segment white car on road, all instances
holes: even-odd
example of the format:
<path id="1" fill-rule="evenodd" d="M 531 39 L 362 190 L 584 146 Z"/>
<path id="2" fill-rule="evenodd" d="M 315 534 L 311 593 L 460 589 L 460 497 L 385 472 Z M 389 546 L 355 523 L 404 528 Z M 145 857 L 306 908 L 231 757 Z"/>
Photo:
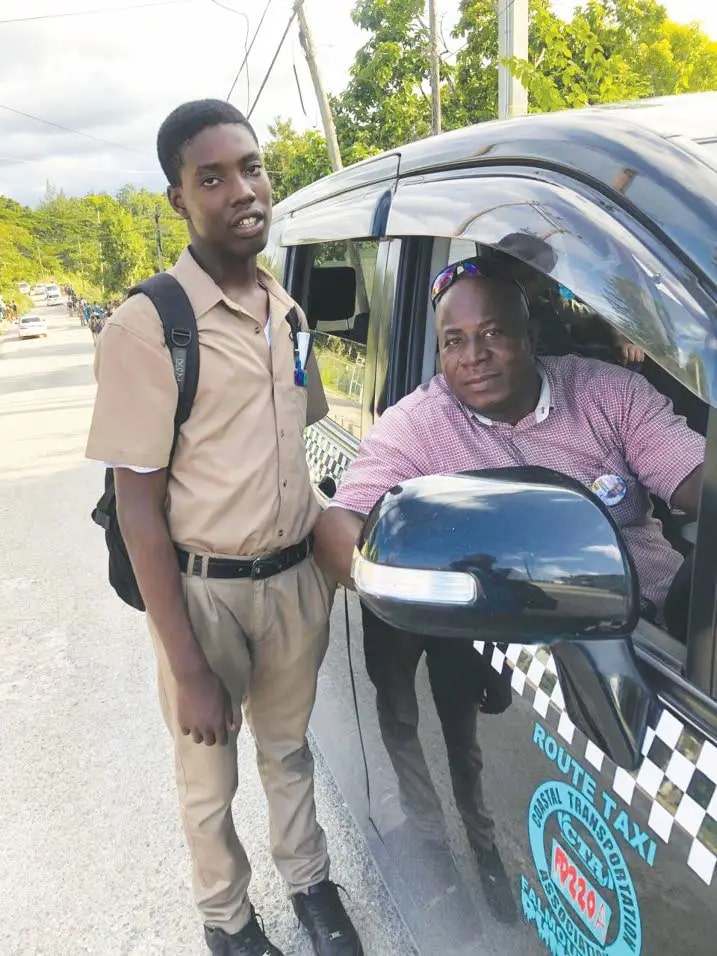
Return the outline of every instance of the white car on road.
<path id="1" fill-rule="evenodd" d="M 36 315 L 28 314 L 20 318 L 18 325 L 18 337 L 21 339 L 47 336 L 47 324 L 43 317 Z"/>
<path id="2" fill-rule="evenodd" d="M 46 304 L 49 306 L 53 306 L 62 305 L 64 300 L 58 287 L 48 287 L 46 298 Z"/>

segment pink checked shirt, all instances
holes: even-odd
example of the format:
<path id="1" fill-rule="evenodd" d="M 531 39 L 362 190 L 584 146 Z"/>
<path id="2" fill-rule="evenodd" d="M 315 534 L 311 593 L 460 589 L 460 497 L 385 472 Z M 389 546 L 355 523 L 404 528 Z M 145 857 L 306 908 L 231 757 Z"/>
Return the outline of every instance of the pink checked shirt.
<path id="1" fill-rule="evenodd" d="M 611 509 L 635 561 L 643 594 L 660 608 L 682 559 L 662 536 L 660 523 L 653 517 L 648 491 L 669 503 L 680 484 L 704 461 L 704 438 L 689 429 L 684 419 L 675 415 L 670 402 L 638 374 L 602 362 L 571 356 L 542 358 L 543 389 L 536 411 L 514 426 L 493 422 L 469 412 L 452 394 L 441 374 L 386 411 L 362 443 L 356 460 L 349 466 L 333 504 L 365 515 L 393 485 L 412 477 L 485 468 L 539 465 L 567 474 L 590 488 L 599 476 L 614 475 L 624 478 L 628 490 L 623 500 Z"/>

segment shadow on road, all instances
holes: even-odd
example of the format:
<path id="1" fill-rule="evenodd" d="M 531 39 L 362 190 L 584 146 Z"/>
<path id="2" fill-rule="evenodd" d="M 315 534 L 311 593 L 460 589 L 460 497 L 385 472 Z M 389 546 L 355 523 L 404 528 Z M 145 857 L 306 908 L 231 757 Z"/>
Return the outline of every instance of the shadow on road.
<path id="1" fill-rule="evenodd" d="M 92 352 L 92 343 L 89 339 L 87 342 L 70 343 L 61 345 L 43 341 L 40 347 L 40 353 L 43 358 L 49 358 L 85 355 Z M 38 356 L 38 349 L 29 349 L 5 354 L 5 358 L 8 362 L 36 360 Z M 36 340 L 30 340 L 24 344 L 30 345 L 33 341 L 37 347 L 40 343 Z M 20 340 L 11 339 L 5 342 L 18 341 L 18 350 Z M 0 346 L 0 356 L 3 350 Z"/>
<path id="2" fill-rule="evenodd" d="M 64 402 L 31 403 L 26 406 L 19 406 L 16 404 L 13 408 L 0 410 L 0 417 L 9 416 L 32 415 L 55 412 L 56 411 L 68 411 L 92 408 L 93 402 L 93 398 L 89 396 L 84 400 L 71 400 Z"/>
<path id="3" fill-rule="evenodd" d="M 7 394 L 48 389 L 63 389 L 81 386 L 91 386 L 94 382 L 93 372 L 90 365 L 82 365 L 71 368 L 63 367 L 49 372 L 42 372 L 34 374 L 11 376 L 0 379 L 0 394 Z"/>
<path id="4" fill-rule="evenodd" d="M 89 339 L 87 342 L 69 342 L 65 345 L 57 345 L 53 342 L 44 342 L 42 347 L 44 356 L 48 358 L 63 358 L 68 355 L 89 355 L 93 353 L 92 343 Z"/>

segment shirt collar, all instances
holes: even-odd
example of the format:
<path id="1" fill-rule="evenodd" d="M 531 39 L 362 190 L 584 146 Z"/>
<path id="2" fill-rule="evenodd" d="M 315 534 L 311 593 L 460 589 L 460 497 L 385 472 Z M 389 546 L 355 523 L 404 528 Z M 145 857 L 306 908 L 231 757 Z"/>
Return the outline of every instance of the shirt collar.
<path id="1" fill-rule="evenodd" d="M 175 266 L 169 272 L 177 279 L 184 289 L 198 319 L 207 313 L 219 303 L 223 303 L 233 311 L 239 311 L 245 314 L 249 314 L 240 304 L 230 300 L 212 278 L 199 264 L 187 246 L 180 256 Z M 257 265 L 257 271 L 259 280 L 269 293 L 272 300 L 272 307 L 278 303 L 279 310 L 283 310 L 284 314 L 294 306 L 294 302 L 270 272 Z"/>
<path id="2" fill-rule="evenodd" d="M 551 409 L 554 405 L 551 387 L 548 375 L 541 363 L 537 363 L 537 369 L 541 379 L 541 389 L 539 398 L 534 413 L 536 423 L 540 424 L 548 418 Z M 481 424 L 486 426 L 493 427 L 498 424 L 496 421 L 484 416 L 469 408 L 464 406 L 467 414 Z"/>

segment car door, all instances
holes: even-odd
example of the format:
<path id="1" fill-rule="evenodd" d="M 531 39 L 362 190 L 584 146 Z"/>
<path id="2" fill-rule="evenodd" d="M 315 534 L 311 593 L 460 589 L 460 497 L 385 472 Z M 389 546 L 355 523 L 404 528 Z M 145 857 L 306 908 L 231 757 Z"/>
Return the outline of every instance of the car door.
<path id="1" fill-rule="evenodd" d="M 620 767 L 604 753 L 598 733 L 583 734 L 568 716 L 554 657 L 545 649 L 514 644 L 498 647 L 477 641 L 468 656 L 464 647 L 442 648 L 379 631 L 380 641 L 359 638 L 359 613 L 350 614 L 359 718 L 366 755 L 369 798 L 363 806 L 369 838 L 421 952 L 646 954 L 679 949 L 699 956 L 712 952 L 717 910 L 717 712 L 714 677 L 715 520 L 712 488 L 716 433 L 710 427 L 703 504 L 696 538 L 701 567 L 683 607 L 690 622 L 687 647 L 644 621 L 633 638 L 642 667 L 659 696 L 637 770 Z M 446 178 L 438 174 L 400 183 L 389 218 L 388 233 L 404 241 L 405 268 L 397 270 L 395 302 L 412 301 L 402 294 L 401 277 L 420 272 L 427 289 L 432 270 L 476 250 L 476 243 L 499 248 L 506 235 L 538 235 L 554 249 L 553 276 L 646 351 L 670 378 L 709 405 L 713 405 L 715 302 L 696 275 L 652 232 L 607 198 L 563 177 L 513 170 Z M 435 371 L 435 331 L 430 307 L 416 310 L 416 301 L 394 320 L 424 329 L 425 341 L 413 350 L 422 360 L 424 381 Z M 497 904 L 475 848 L 492 834 L 504 873 L 503 904 Z M 477 702 L 478 684 L 486 684 L 486 666 L 513 691 L 502 713 L 482 713 Z M 410 243 L 430 232 L 433 242 L 429 267 Z M 354 753 L 353 788 L 360 785 L 361 770 Z M 411 357 L 393 355 L 394 362 L 408 368 Z M 467 673 L 473 673 L 477 694 L 472 698 Z"/>

